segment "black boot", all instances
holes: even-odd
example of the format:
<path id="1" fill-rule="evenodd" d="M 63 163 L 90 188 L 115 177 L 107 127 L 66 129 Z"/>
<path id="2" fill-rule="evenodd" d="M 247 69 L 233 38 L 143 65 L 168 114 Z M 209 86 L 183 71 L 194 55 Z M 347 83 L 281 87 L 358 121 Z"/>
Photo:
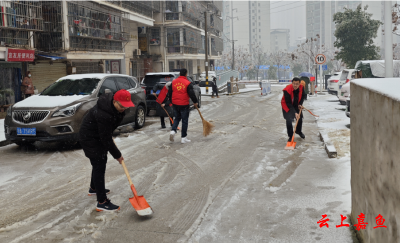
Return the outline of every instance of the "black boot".
<path id="1" fill-rule="evenodd" d="M 296 132 L 296 134 L 297 134 L 303 139 L 305 139 L 305 135 L 301 132 Z"/>
<path id="2" fill-rule="evenodd" d="M 162 128 L 166 128 L 165 124 L 164 117 L 160 117 L 161 125 Z"/>

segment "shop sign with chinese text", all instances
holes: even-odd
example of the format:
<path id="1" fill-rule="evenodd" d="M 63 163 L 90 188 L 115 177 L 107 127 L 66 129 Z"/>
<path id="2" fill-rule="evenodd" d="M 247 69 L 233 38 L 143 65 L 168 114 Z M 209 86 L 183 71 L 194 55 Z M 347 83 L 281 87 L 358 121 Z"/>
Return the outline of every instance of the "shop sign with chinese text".
<path id="1" fill-rule="evenodd" d="M 35 51 L 33 50 L 16 49 L 12 49 L 8 48 L 6 54 L 6 61 L 9 62 L 33 62 L 35 58 Z"/>

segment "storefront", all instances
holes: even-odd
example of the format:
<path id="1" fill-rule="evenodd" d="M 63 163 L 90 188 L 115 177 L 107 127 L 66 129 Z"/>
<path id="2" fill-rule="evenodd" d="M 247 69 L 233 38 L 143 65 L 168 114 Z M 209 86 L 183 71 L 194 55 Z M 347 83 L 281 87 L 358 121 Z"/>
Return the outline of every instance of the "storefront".
<path id="1" fill-rule="evenodd" d="M 21 88 L 21 83 L 23 76 L 23 64 L 27 62 L 31 62 L 35 59 L 34 50 L 14 49 L 1 47 L 0 52 L 0 106 L 8 105 L 16 103 L 22 99 Z"/>
<path id="2" fill-rule="evenodd" d="M 43 90 L 47 87 L 56 81 L 60 78 L 67 75 L 66 65 L 63 61 L 59 60 L 51 61 L 53 60 L 38 60 L 33 63 L 30 63 L 28 68 L 31 73 L 32 77 L 32 82 L 40 94 Z"/>

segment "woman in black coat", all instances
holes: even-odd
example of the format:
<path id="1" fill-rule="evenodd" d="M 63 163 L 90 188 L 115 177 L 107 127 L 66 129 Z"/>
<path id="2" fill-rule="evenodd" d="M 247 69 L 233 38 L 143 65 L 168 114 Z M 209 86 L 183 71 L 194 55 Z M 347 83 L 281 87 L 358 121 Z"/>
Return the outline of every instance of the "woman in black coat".
<path id="1" fill-rule="evenodd" d="M 161 126 L 162 128 L 166 128 L 165 123 L 165 117 L 168 117 L 169 119 L 169 116 L 173 119 L 173 109 L 172 104 L 170 98 L 167 93 L 167 95 L 164 100 L 163 99 L 161 106 L 157 101 L 156 106 L 156 115 L 159 116 L 160 116 Z M 162 90 L 164 87 L 165 86 L 168 90 L 172 82 L 169 82 L 165 84 L 165 85 L 161 83 L 157 83 L 153 88 L 153 94 L 158 95 L 157 92 Z M 170 124 L 172 128 L 172 122 L 170 119 Z"/>

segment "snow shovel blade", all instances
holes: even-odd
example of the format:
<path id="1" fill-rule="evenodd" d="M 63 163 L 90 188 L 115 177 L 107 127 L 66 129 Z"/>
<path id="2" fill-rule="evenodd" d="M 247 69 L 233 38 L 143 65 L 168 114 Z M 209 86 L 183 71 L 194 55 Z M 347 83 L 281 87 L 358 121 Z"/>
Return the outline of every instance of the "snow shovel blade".
<path id="1" fill-rule="evenodd" d="M 130 198 L 129 199 L 129 200 L 134 208 L 137 212 L 139 216 L 145 216 L 150 215 L 154 212 L 153 211 L 149 204 L 147 203 L 146 199 L 142 196 L 135 196 L 136 195 L 136 191 L 133 184 L 132 183 L 131 188 L 133 193 L 134 193 L 134 197 Z"/>
<path id="2" fill-rule="evenodd" d="M 296 145 L 296 142 L 287 142 L 287 144 L 285 148 L 285 150 L 294 150 Z"/>

